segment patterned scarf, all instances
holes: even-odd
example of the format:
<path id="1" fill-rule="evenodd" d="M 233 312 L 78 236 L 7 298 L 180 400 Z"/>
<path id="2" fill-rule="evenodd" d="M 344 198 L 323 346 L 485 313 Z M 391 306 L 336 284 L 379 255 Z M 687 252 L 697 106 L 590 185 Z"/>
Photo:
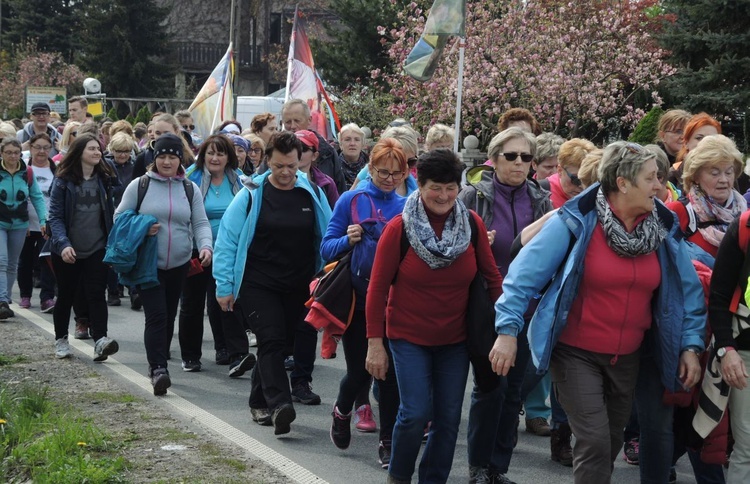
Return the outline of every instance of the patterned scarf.
<path id="1" fill-rule="evenodd" d="M 726 203 L 722 205 L 716 202 L 699 188 L 697 184 L 693 184 L 687 195 L 687 197 L 699 223 L 698 230 L 705 240 L 714 246 L 718 247 L 725 234 L 729 224 L 739 214 L 743 212 L 747 209 L 747 203 L 743 196 L 735 190 L 732 190 L 731 196 Z"/>
<path id="2" fill-rule="evenodd" d="M 614 214 L 601 188 L 598 188 L 596 206 L 598 218 L 603 227 L 608 246 L 622 257 L 634 257 L 650 253 L 656 250 L 667 235 L 667 231 L 656 214 L 656 208 L 635 227 L 630 234 Z"/>
<path id="3" fill-rule="evenodd" d="M 357 176 L 362 169 L 367 165 L 368 161 L 368 156 L 364 152 L 360 152 L 359 158 L 355 163 L 351 164 L 342 157 L 341 156 L 342 161 L 341 165 L 344 176 L 347 189 L 353 184 Z"/>
<path id="4" fill-rule="evenodd" d="M 468 208 L 457 198 L 452 212 L 448 217 L 443 228 L 442 237 L 438 238 L 428 219 L 419 191 L 415 191 L 408 197 L 403 210 L 403 222 L 408 240 L 415 253 L 432 269 L 437 269 L 449 266 L 457 258 L 466 251 L 470 243 L 471 233 Z"/>

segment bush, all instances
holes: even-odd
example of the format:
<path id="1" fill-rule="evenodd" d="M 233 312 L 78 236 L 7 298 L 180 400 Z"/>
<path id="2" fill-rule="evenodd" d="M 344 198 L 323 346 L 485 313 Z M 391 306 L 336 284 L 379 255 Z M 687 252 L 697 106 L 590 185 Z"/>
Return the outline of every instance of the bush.
<path id="1" fill-rule="evenodd" d="M 118 117 L 116 108 L 112 107 L 108 112 L 106 117 L 113 121 L 115 121 L 119 120 L 119 117 Z"/>
<path id="2" fill-rule="evenodd" d="M 138 122 L 142 122 L 148 125 L 151 119 L 152 114 L 149 110 L 147 106 L 143 106 L 137 113 L 134 122 L 130 123 L 133 125 Z"/>
<path id="3" fill-rule="evenodd" d="M 632 142 L 638 143 L 643 145 L 653 143 L 657 138 L 658 131 L 657 129 L 659 120 L 664 112 L 660 107 L 655 106 L 640 121 L 631 135 L 628 140 Z"/>

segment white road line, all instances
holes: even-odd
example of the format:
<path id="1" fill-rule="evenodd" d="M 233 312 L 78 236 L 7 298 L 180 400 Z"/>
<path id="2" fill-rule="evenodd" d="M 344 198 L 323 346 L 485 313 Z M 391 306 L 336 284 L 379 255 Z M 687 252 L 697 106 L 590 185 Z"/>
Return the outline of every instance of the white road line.
<path id="1" fill-rule="evenodd" d="M 291 460 L 210 413 L 177 395 L 170 390 L 167 395 L 158 399 L 169 404 L 198 424 L 228 440 L 255 456 L 286 476 L 301 484 L 327 484 L 327 482 Z M 153 390 L 151 384 L 145 376 L 131 369 L 111 357 L 106 362 L 107 367 L 150 394 Z M 44 319 L 30 310 L 19 308 L 14 308 L 15 312 L 54 337 L 54 328 L 50 321 Z M 83 341 L 69 338 L 70 345 L 80 352 L 93 357 L 93 347 Z"/>

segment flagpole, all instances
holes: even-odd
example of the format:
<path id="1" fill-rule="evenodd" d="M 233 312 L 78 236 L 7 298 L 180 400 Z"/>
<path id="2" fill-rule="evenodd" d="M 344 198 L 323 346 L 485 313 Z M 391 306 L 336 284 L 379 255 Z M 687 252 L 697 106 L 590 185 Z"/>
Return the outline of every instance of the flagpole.
<path id="1" fill-rule="evenodd" d="M 457 154 L 459 150 L 459 140 L 461 133 L 461 116 L 462 94 L 463 82 L 464 62 L 465 37 L 459 37 L 459 63 L 458 68 L 457 91 L 456 109 L 454 131 L 455 129 L 454 144 L 454 150 Z"/>
<path id="2" fill-rule="evenodd" d="M 229 43 L 231 49 L 233 50 L 233 41 L 236 36 L 235 29 L 236 0 L 231 0 L 230 24 Z M 234 93 L 235 92 L 234 87 L 234 74 L 230 61 L 229 71 L 231 78 L 229 82 L 231 83 L 231 92 Z M 230 100 L 232 104 L 232 118 L 234 119 L 236 116 L 234 103 L 234 99 Z M 233 51 L 231 55 L 233 63 Z"/>
<path id="3" fill-rule="evenodd" d="M 295 8 L 293 24 L 292 33 L 290 39 L 290 48 L 288 58 L 288 64 L 287 79 L 285 91 L 285 97 L 284 101 L 285 103 L 289 100 L 291 81 L 293 70 L 293 62 L 295 42 L 295 34 L 297 26 L 298 10 L 298 4 L 296 4 Z"/>

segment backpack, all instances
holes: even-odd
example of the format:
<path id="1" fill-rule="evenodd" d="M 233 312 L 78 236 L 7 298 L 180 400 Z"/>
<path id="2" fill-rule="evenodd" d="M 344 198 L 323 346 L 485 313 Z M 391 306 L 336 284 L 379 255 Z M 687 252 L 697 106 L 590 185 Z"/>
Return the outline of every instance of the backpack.
<path id="1" fill-rule="evenodd" d="M 696 233 L 699 229 L 708 227 L 714 225 L 723 225 L 723 222 L 717 221 L 698 222 L 696 215 L 689 201 L 686 197 L 682 197 L 677 200 L 685 207 L 688 218 L 688 224 L 686 228 L 683 232 L 684 239 L 687 239 Z"/>
<path id="2" fill-rule="evenodd" d="M 360 192 L 352 197 L 350 204 L 350 210 L 353 224 L 361 225 L 363 231 L 361 240 L 352 248 L 351 265 L 351 271 L 353 275 L 369 281 L 370 276 L 374 259 L 373 255 L 375 252 L 377 244 L 388 221 L 385 219 L 380 210 L 376 208 L 372 199 L 368 193 L 364 192 Z M 370 203 L 370 216 L 361 220 L 357 207 L 357 199 L 361 196 L 366 197 Z"/>
<path id="3" fill-rule="evenodd" d="M 137 201 L 135 211 L 136 213 L 140 213 L 140 208 L 147 191 L 150 184 L 150 177 L 144 175 L 139 177 L 137 197 Z M 185 177 L 182 181 L 191 212 L 192 214 L 192 203 L 194 191 L 192 182 Z"/>
<path id="4" fill-rule="evenodd" d="M 34 179 L 34 173 L 32 167 L 28 164 L 26 170 L 22 175 L 22 177 L 27 184 L 29 189 L 30 190 L 33 184 Z"/>
<path id="5" fill-rule="evenodd" d="M 745 257 L 741 271 L 739 281 L 747 281 L 750 276 L 750 254 L 748 254 L 748 248 L 750 244 L 750 211 L 745 211 L 739 216 L 738 237 L 739 247 L 745 255 Z M 732 298 L 729 309 L 732 313 L 736 313 L 739 305 L 744 295 L 745 303 L 749 299 L 747 291 L 743 294 L 742 288 L 742 284 L 738 283 Z"/>

